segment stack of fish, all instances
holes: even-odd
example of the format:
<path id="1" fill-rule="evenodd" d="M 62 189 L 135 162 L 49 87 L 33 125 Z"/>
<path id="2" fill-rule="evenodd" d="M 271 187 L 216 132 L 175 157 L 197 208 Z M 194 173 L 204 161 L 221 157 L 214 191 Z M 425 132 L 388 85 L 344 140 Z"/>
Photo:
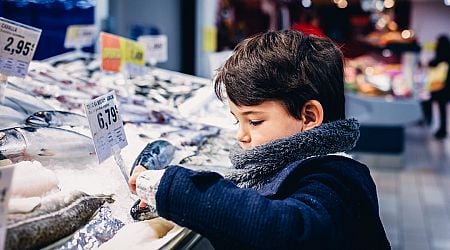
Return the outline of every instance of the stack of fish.
<path id="1" fill-rule="evenodd" d="M 45 167 L 60 166 L 96 166 L 95 152 L 91 138 L 85 135 L 88 131 L 87 119 L 83 114 L 83 104 L 94 98 L 115 89 L 119 99 L 119 109 L 122 120 L 126 123 L 125 130 L 130 133 L 137 133 L 127 129 L 127 124 L 143 128 L 144 132 L 139 134 L 139 139 L 146 142 L 151 141 L 141 153 L 134 152 L 138 157 L 131 167 L 142 165 L 150 169 L 164 168 L 169 164 L 176 164 L 182 162 L 192 162 L 192 156 L 204 147 L 208 148 L 208 139 L 218 137 L 220 128 L 196 123 L 196 117 L 185 118 L 179 112 L 177 107 L 187 99 L 197 90 L 210 83 L 206 81 L 198 81 L 194 77 L 171 75 L 155 69 L 148 75 L 125 80 L 121 74 L 101 73 L 98 60 L 90 58 L 75 58 L 69 60 L 33 63 L 29 73 L 25 79 L 14 79 L 8 85 L 5 102 L 0 105 L 0 159 L 9 159 L 14 162 L 31 161 L 39 161 Z M 39 199 L 39 207 L 29 208 L 30 212 L 10 213 L 8 219 L 7 249 L 23 249 L 44 247 L 72 233 L 88 222 L 103 203 L 113 201 L 109 195 L 92 195 L 78 192 L 64 197 Z M 150 210 L 132 210 L 133 218 L 142 220 L 154 217 Z M 196 164 L 203 165 L 197 159 Z M 151 131 L 144 130 L 151 127 Z"/>
<path id="2" fill-rule="evenodd" d="M 54 195 L 42 200 L 40 206 L 29 213 L 12 213 L 8 214 L 7 229 L 7 233 L 5 245 L 5 249 L 35 249 L 44 247 L 53 243 L 73 233 L 88 222 L 102 205 L 106 202 L 110 203 L 114 201 L 111 196 L 105 195 L 88 195 L 82 192 L 74 192 L 69 194 L 60 194 Z"/>

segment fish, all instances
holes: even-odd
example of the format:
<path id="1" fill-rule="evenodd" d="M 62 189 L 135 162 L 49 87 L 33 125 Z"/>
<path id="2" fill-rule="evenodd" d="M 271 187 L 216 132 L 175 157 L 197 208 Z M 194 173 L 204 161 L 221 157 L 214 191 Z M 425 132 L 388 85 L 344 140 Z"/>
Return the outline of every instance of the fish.
<path id="1" fill-rule="evenodd" d="M 26 115 L 23 113 L 17 111 L 7 106 L 1 105 L 0 106 L 0 129 L 4 129 L 16 127 L 24 125 L 23 124 L 25 119 L 26 119 Z"/>
<path id="2" fill-rule="evenodd" d="M 166 168 L 171 162 L 174 158 L 176 147 L 169 142 L 165 140 L 155 140 L 154 142 L 148 143 L 138 156 L 134 162 L 131 169 L 130 176 L 133 172 L 136 166 L 141 165 L 149 170 L 158 170 Z"/>
<path id="3" fill-rule="evenodd" d="M 149 170 L 157 170 L 166 168 L 171 162 L 174 158 L 176 147 L 169 142 L 164 140 L 156 140 L 148 144 L 144 149 L 143 149 L 134 162 L 131 169 L 130 176 L 133 172 L 136 166 L 140 165 L 144 167 Z M 157 217 L 156 208 L 147 204 L 145 207 L 140 207 L 140 200 L 137 200 L 133 205 L 130 210 L 130 214 L 133 219 L 138 221 L 147 220 Z"/>
<path id="4" fill-rule="evenodd" d="M 141 200 L 139 198 L 132 206 L 130 210 L 130 214 L 132 218 L 136 221 L 140 221 L 149 220 L 158 217 L 156 207 L 146 204 L 145 207 L 141 207 L 140 204 Z"/>
<path id="5" fill-rule="evenodd" d="M 160 137 L 167 138 L 171 138 L 175 141 L 179 142 L 180 146 L 201 146 L 207 139 L 211 137 L 216 137 L 220 133 L 220 129 L 217 127 L 206 125 L 197 130 L 189 129 L 183 129 L 172 131 L 162 133 Z"/>
<path id="6" fill-rule="evenodd" d="M 9 159 L 13 161 L 36 160 L 43 164 L 53 162 L 67 163 L 70 161 L 76 164 L 85 164 L 87 160 L 93 160 L 95 155 L 95 149 L 91 138 L 73 131 L 57 128 L 44 127 L 40 128 L 30 127 L 23 127 L 21 128 L 13 128 L 0 130 L 0 158 Z"/>
<path id="7" fill-rule="evenodd" d="M 66 126 L 75 127 L 79 126 L 84 127 L 89 127 L 88 121 L 86 116 L 81 115 L 74 113 L 63 111 L 48 110 L 50 111 L 39 111 L 35 113 L 30 116 L 25 120 L 25 124 L 29 126 L 36 127 L 59 127 Z"/>
<path id="8" fill-rule="evenodd" d="M 102 205 L 106 202 L 110 203 L 115 202 L 111 195 L 105 195 L 101 194 L 95 195 L 89 195 L 80 191 L 74 191 L 68 194 L 61 192 L 41 200 L 41 205 L 30 213 L 10 213 L 7 217 L 7 230 L 5 244 L 5 249 L 35 249 L 44 247 L 62 238 L 70 235 L 87 223 L 95 214 Z"/>
<path id="9" fill-rule="evenodd" d="M 43 101 L 31 95 L 23 93 L 17 90 L 10 88 L 6 88 L 5 100 L 3 105 L 7 106 L 17 111 L 30 115 L 38 111 L 45 110 L 51 110 L 54 108 L 47 104 Z"/>

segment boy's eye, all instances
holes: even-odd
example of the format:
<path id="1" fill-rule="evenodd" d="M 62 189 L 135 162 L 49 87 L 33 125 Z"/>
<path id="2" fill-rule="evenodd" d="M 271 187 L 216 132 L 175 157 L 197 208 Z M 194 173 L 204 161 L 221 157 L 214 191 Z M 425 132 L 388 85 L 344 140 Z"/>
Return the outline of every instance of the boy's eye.
<path id="1" fill-rule="evenodd" d="M 253 120 L 251 120 L 249 121 L 250 125 L 255 126 L 257 126 L 263 123 L 263 120 L 255 120 L 257 121 Z"/>

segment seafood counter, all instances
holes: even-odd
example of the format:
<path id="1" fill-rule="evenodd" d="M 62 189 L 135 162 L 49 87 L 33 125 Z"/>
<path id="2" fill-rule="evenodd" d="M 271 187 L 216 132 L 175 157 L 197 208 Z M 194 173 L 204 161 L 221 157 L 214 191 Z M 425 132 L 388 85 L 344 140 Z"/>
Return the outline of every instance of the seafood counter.
<path id="1" fill-rule="evenodd" d="M 146 226 L 138 223 L 151 223 L 154 229 L 168 226 L 162 219 L 156 218 L 151 208 L 139 208 L 136 203 L 138 198 L 128 190 L 128 186 L 112 157 L 100 164 L 97 160 L 86 117 L 83 111 L 83 104 L 113 89 L 120 100 L 119 109 L 129 145 L 121 151 L 123 160 L 130 173 L 135 165 L 140 164 L 152 169 L 159 169 L 171 164 L 178 164 L 198 170 L 213 170 L 226 175 L 230 165 L 227 148 L 232 141 L 232 118 L 228 119 L 223 104 L 212 100 L 213 93 L 210 80 L 155 68 L 150 69 L 147 75 L 129 79 L 124 78 L 121 74 L 101 72 L 99 68 L 100 63 L 93 55 L 69 53 L 43 62 L 32 62 L 26 79 L 9 78 L 5 101 L 0 106 L 0 165 L 15 164 L 9 206 L 5 249 L 95 249 L 114 237 L 125 237 L 136 229 L 127 226 L 132 225 Z M 150 249 L 157 249 L 186 233 L 186 229 L 175 226 L 166 236 L 162 235 L 155 229 L 154 239 L 145 243 Z"/>

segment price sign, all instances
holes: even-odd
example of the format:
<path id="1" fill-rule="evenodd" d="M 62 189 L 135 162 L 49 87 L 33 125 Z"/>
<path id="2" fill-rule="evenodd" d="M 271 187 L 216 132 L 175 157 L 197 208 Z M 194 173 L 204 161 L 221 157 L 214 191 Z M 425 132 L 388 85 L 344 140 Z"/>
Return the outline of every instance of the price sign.
<path id="1" fill-rule="evenodd" d="M 8 166 L 0 167 L 0 249 L 4 249 L 6 233 L 8 206 L 10 194 L 10 189 L 12 177 L 13 175 L 14 165 L 10 165 Z"/>
<path id="2" fill-rule="evenodd" d="M 67 48 L 81 48 L 91 46 L 94 42 L 97 36 L 98 31 L 95 25 L 70 25 L 67 29 L 65 39 L 64 47 Z"/>
<path id="3" fill-rule="evenodd" d="M 218 44 L 217 40 L 218 32 L 216 27 L 210 26 L 208 26 L 203 28 L 203 51 L 206 52 L 213 52 L 217 51 L 217 44 Z"/>
<path id="4" fill-rule="evenodd" d="M 41 30 L 36 28 L 0 17 L 0 73 L 9 76 L 25 77 L 28 71 L 28 66 L 34 55 L 41 32 Z"/>
<path id="5" fill-rule="evenodd" d="M 85 111 L 88 118 L 90 128 L 97 156 L 100 163 L 107 159 L 114 153 L 112 149 L 118 147 L 121 149 L 128 145 L 122 122 L 117 105 L 117 99 L 113 90 L 107 94 L 90 101 L 89 103 L 85 105 Z"/>
<path id="6" fill-rule="evenodd" d="M 122 57 L 122 68 L 128 75 L 132 76 L 136 76 L 145 74 L 146 72 L 144 57 L 144 52 L 145 50 L 143 45 L 135 41 L 123 38 L 121 37 L 120 42 Z"/>
<path id="7" fill-rule="evenodd" d="M 101 68 L 104 70 L 116 72 L 122 71 L 127 73 L 128 75 L 133 76 L 141 75 L 146 73 L 145 63 L 144 58 L 144 46 L 138 42 L 128 39 L 110 34 L 102 32 L 100 35 L 101 41 L 101 51 L 102 57 Z"/>
<path id="8" fill-rule="evenodd" d="M 150 63 L 155 62 L 166 62 L 168 58 L 168 40 L 166 35 L 146 35 L 144 36 L 140 36 L 137 41 L 143 44 L 144 44 L 145 48 L 146 61 Z"/>

